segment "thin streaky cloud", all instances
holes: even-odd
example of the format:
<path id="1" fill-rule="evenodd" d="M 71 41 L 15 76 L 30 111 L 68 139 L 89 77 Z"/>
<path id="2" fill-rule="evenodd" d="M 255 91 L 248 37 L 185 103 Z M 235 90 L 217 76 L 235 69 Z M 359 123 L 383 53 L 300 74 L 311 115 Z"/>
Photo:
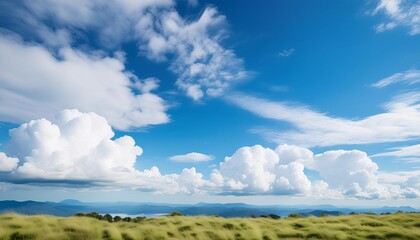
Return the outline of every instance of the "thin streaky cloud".
<path id="1" fill-rule="evenodd" d="M 385 112 L 363 118 L 359 120 L 353 120 L 344 118 L 332 117 L 324 113 L 315 111 L 306 106 L 287 102 L 278 102 L 243 94 L 236 93 L 226 97 L 227 100 L 241 108 L 264 118 L 287 122 L 291 123 L 295 127 L 290 130 L 281 131 L 270 128 L 255 128 L 250 131 L 263 135 L 267 140 L 280 144 L 288 143 L 310 147 L 319 146 L 332 146 L 336 145 L 377 143 L 386 142 L 397 142 L 418 139 L 420 134 L 420 92 L 409 92 L 395 97 L 389 102 L 384 105 Z"/>
<path id="2" fill-rule="evenodd" d="M 180 155 L 176 155 L 169 157 L 169 160 L 179 162 L 204 162 L 211 161 L 215 159 L 214 156 L 201 153 L 197 152 L 191 152 L 186 154 Z"/>
<path id="3" fill-rule="evenodd" d="M 420 160 L 420 144 L 414 144 L 416 145 L 398 147 L 389 149 L 389 150 L 393 150 L 391 151 L 385 152 L 372 155 L 371 157 L 396 157 L 394 158 L 398 160 L 398 159 L 411 162 L 415 161 L 416 162 Z"/>
<path id="4" fill-rule="evenodd" d="M 290 49 L 283 50 L 280 52 L 279 53 L 280 56 L 284 57 L 288 57 L 292 55 L 295 51 L 295 50 L 294 48 L 290 48 Z"/>
<path id="5" fill-rule="evenodd" d="M 398 73 L 396 73 L 377 82 L 371 85 L 372 87 L 381 88 L 385 87 L 392 84 L 400 83 L 404 83 L 410 85 L 412 85 L 420 82 L 420 70 L 415 69 L 411 69 L 404 72 Z"/>

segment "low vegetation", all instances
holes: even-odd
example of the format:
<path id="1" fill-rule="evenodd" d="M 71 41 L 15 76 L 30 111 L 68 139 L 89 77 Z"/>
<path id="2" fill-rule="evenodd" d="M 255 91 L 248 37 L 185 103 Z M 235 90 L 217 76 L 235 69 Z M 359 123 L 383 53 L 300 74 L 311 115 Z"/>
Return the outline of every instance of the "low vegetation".
<path id="1" fill-rule="evenodd" d="M 223 218 L 215 216 L 204 216 L 194 217 L 175 214 L 157 218 L 135 218 L 127 219 L 114 217 L 106 215 L 100 217 L 94 213 L 90 213 L 66 218 L 60 217 L 41 215 L 30 216 L 14 214 L 6 214 L 0 215 L 0 239 L 5 240 L 58 239 L 81 240 L 86 239 L 118 239 L 123 240 L 146 239 L 230 239 L 234 240 L 245 239 L 378 239 L 420 239 L 420 213 L 403 213 L 378 215 L 362 214 L 342 216 L 304 217 L 293 215 L 283 218 L 278 218 L 274 215 L 255 218 Z"/>

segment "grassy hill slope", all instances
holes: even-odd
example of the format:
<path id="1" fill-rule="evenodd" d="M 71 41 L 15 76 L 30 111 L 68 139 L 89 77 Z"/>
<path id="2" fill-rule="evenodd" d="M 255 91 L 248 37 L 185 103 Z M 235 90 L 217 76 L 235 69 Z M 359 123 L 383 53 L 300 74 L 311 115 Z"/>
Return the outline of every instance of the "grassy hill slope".
<path id="1" fill-rule="evenodd" d="M 330 239 L 420 239 L 420 213 L 399 213 L 387 215 L 355 215 L 299 218 L 283 218 L 278 220 L 263 218 L 227 218 L 202 216 L 198 217 L 186 217 L 182 216 L 145 219 L 139 223 L 127 222 L 108 222 L 86 217 L 60 217 L 41 215 L 30 216 L 14 214 L 6 214 L 0 215 L 0 239 L 6 240 L 51 239 L 120 239 L 124 240 L 135 239 L 262 239 L 294 239 L 307 238 Z"/>

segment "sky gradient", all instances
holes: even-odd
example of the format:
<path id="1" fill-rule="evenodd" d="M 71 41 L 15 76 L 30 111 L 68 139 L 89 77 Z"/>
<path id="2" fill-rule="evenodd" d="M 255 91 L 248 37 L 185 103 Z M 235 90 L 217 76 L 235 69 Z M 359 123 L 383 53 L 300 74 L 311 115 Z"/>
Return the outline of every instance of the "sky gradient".
<path id="1" fill-rule="evenodd" d="M 145 1 L 59 1 L 2 1 L 0 7 L 0 199 L 59 201 L 68 198 L 90 201 L 134 201 L 188 203 L 203 202 L 243 202 L 255 204 L 308 204 L 329 203 L 337 205 L 408 205 L 419 207 L 420 185 L 420 3 L 414 0 L 275 1 L 258 5 L 253 1 L 177 1 L 167 0 Z"/>

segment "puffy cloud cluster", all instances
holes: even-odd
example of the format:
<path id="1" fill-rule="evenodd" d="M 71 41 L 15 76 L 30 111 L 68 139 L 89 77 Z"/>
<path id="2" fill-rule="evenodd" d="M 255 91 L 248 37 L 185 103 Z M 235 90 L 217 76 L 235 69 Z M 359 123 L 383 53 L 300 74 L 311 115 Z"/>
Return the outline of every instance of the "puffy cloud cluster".
<path id="1" fill-rule="evenodd" d="M 150 91 L 157 87 L 157 81 L 153 79 L 141 80 L 131 73 L 125 70 L 124 61 L 116 57 L 107 57 L 96 54 L 89 54 L 68 48 L 62 48 L 56 57 L 42 46 L 25 44 L 9 38 L 0 37 L 0 51 L 2 55 L 0 61 L 0 121 L 19 123 L 43 117 L 51 117 L 57 112 L 67 108 L 77 108 L 83 111 L 93 111 L 105 117 L 113 127 L 124 130 L 135 127 L 141 127 L 149 125 L 166 123 L 170 120 L 166 113 L 167 108 L 163 99 Z"/>
<path id="2" fill-rule="evenodd" d="M 33 120 L 9 131 L 11 139 L 7 147 L 8 156 L 0 151 L 0 168 L 2 180 L 17 183 L 23 183 L 38 184 L 48 182 L 52 184 L 66 183 L 76 187 L 127 187 L 150 191 L 176 193 L 191 193 L 198 192 L 197 188 L 203 186 L 201 174 L 196 172 L 194 168 L 185 170 L 179 175 L 174 174 L 162 175 L 157 167 L 140 171 L 135 168 L 136 159 L 142 154 L 142 150 L 130 136 L 124 136 L 114 139 L 114 133 L 106 119 L 94 113 L 82 113 L 77 110 L 65 110 L 50 120 L 45 119 Z"/>
<path id="3" fill-rule="evenodd" d="M 239 149 L 230 157 L 226 157 L 225 161 L 220 164 L 220 172 L 215 172 L 216 177 L 223 179 L 225 192 L 240 194 L 298 194 L 322 198 L 340 198 L 347 197 L 368 199 L 377 198 L 420 197 L 420 189 L 414 184 L 406 185 L 413 180 L 406 179 L 398 184 L 392 184 L 381 181 L 377 165 L 363 152 L 356 150 L 334 150 L 314 155 L 309 149 L 291 145 L 280 145 L 274 150 L 257 145 L 252 147 L 244 147 Z M 305 169 L 313 170 L 319 173 L 321 180 L 312 181 L 306 176 Z"/>
<path id="4" fill-rule="evenodd" d="M 204 95 L 215 96 L 220 95 L 233 82 L 245 78 L 248 74 L 243 67 L 243 61 L 236 57 L 235 53 L 231 50 L 227 50 L 220 45 L 221 40 L 226 36 L 223 26 L 225 23 L 225 17 L 219 14 L 215 8 L 206 8 L 198 20 L 190 22 L 186 21 L 177 13 L 175 9 L 171 9 L 166 11 L 150 12 L 141 17 L 136 26 L 137 37 L 141 40 L 140 49 L 145 52 L 148 58 L 159 61 L 166 60 L 168 56 L 173 55 L 170 69 L 178 75 L 177 85 L 186 91 L 187 95 L 196 100 L 201 99 Z"/>
<path id="5" fill-rule="evenodd" d="M 180 173 L 162 175 L 157 167 L 140 171 L 135 166 L 137 158 L 142 154 L 142 150 L 130 136 L 116 138 L 106 119 L 94 113 L 83 113 L 77 110 L 64 110 L 50 120 L 44 119 L 33 120 L 9 131 L 11 139 L 6 148 L 6 153 L 0 152 L 0 181 L 13 183 L 63 185 L 74 187 L 129 188 L 158 193 L 173 194 L 221 194 L 244 195 L 301 195 L 324 198 L 337 198 L 350 197 L 367 199 L 380 198 L 420 197 L 420 190 L 417 175 L 390 173 L 380 173 L 376 164 L 363 152 L 356 150 L 337 150 L 316 154 L 307 148 L 291 145 L 280 145 L 275 150 L 258 145 L 239 148 L 233 155 L 225 158 L 208 178 L 194 168 L 186 168 Z M 307 175 L 306 170 L 319 172 L 320 180 L 311 180 Z"/>
<path id="6" fill-rule="evenodd" d="M 410 27 L 410 35 L 416 35 L 420 33 L 420 5 L 419 1 L 415 0 L 379 0 L 377 6 L 373 12 L 374 15 L 379 12 L 383 12 L 387 16 L 389 21 L 379 24 L 376 28 L 376 32 L 381 32 L 392 29 L 400 25 Z"/>
<path id="7" fill-rule="evenodd" d="M 125 136 L 112 140 L 114 134 L 106 119 L 94 113 L 82 113 L 77 110 L 64 110 L 51 121 L 45 119 L 33 120 L 28 123 L 22 124 L 20 127 L 10 130 L 10 134 L 11 140 L 9 144 L 9 153 L 21 160 L 15 172 L 20 177 L 24 178 L 58 180 L 104 180 L 115 179 L 131 173 L 135 172 L 134 166 L 137 156 L 142 155 L 142 149 L 136 145 L 133 139 L 129 136 Z"/>
<path id="8" fill-rule="evenodd" d="M 346 195 L 362 198 L 386 198 L 390 197 L 392 193 L 385 187 L 379 184 L 378 183 L 378 166 L 368 157 L 366 153 L 356 150 L 347 151 L 341 150 L 336 150 L 334 151 L 328 151 L 324 153 L 315 155 L 313 161 L 311 161 L 307 164 L 308 168 L 318 171 L 323 180 L 327 183 L 329 187 L 336 189 Z"/>
<path id="9" fill-rule="evenodd" d="M 299 162 L 306 162 L 310 161 L 313 157 L 313 152 L 307 148 L 301 147 L 295 145 L 291 145 L 283 144 L 284 145 L 279 145 L 275 150 L 275 152 L 279 155 L 281 164 L 288 164 L 296 161 Z"/>
<path id="10" fill-rule="evenodd" d="M 224 162 L 220 163 L 220 173 L 226 182 L 226 186 L 229 191 L 237 191 L 248 194 L 283 194 L 306 193 L 310 191 L 310 182 L 303 172 L 304 168 L 303 164 L 295 161 L 287 164 L 282 164 L 277 153 L 271 149 L 257 145 L 251 147 L 243 147 L 239 149 L 230 157 L 226 157 Z"/>

